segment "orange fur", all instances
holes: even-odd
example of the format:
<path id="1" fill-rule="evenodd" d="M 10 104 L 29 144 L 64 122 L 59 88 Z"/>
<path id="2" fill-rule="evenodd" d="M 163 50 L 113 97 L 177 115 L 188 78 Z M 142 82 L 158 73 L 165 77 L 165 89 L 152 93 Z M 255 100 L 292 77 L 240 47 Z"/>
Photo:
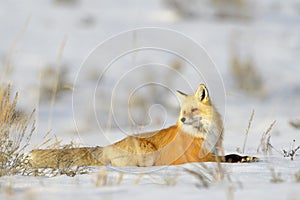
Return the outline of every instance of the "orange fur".
<path id="1" fill-rule="evenodd" d="M 177 92 L 181 103 L 181 111 L 176 125 L 154 132 L 145 133 L 127 137 L 120 141 L 106 147 L 82 148 L 43 150 L 33 150 L 30 154 L 30 162 L 32 166 L 39 167 L 60 167 L 77 166 L 100 165 L 106 165 L 110 164 L 116 166 L 145 166 L 174 165 L 192 162 L 213 162 L 219 160 L 218 151 L 222 149 L 222 137 L 223 127 L 221 117 L 212 104 L 206 88 L 202 83 L 198 88 L 195 94 L 187 95 L 181 92 Z"/>

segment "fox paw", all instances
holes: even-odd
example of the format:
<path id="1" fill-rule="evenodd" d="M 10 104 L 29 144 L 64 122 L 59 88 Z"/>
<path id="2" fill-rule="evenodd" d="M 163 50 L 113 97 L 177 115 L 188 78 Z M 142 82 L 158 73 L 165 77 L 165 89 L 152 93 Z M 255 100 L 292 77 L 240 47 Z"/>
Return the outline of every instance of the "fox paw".
<path id="1" fill-rule="evenodd" d="M 235 154 L 228 154 L 230 155 L 226 155 L 225 158 L 225 162 L 232 163 L 237 163 L 252 162 L 257 162 L 260 160 L 256 157 L 246 156 L 242 156 Z"/>

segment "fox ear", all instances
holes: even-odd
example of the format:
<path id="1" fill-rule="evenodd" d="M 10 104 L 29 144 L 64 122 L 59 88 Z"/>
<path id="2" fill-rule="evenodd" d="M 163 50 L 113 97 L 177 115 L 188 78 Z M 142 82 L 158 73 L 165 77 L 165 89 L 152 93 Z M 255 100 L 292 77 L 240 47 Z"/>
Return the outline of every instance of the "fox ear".
<path id="1" fill-rule="evenodd" d="M 183 101 L 187 96 L 188 95 L 178 90 L 176 92 L 178 99 L 179 97 L 180 102 L 184 102 Z"/>
<path id="2" fill-rule="evenodd" d="M 207 89 L 205 85 L 204 84 L 200 84 L 195 94 L 195 98 L 196 96 L 200 101 L 205 103 L 209 101 L 209 94 Z"/>

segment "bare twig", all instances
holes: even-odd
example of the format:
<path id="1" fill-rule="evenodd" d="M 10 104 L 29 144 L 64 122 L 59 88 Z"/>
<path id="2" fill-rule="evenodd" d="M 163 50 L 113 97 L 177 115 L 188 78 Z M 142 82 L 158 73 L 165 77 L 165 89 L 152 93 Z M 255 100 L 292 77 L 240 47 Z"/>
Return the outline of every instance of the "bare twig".
<path id="1" fill-rule="evenodd" d="M 290 150 L 283 150 L 283 153 L 284 157 L 290 157 L 291 161 L 292 159 L 293 161 L 296 154 L 296 152 L 300 149 L 300 145 L 295 148 L 294 149 L 295 140 L 293 140 L 293 144 Z"/>

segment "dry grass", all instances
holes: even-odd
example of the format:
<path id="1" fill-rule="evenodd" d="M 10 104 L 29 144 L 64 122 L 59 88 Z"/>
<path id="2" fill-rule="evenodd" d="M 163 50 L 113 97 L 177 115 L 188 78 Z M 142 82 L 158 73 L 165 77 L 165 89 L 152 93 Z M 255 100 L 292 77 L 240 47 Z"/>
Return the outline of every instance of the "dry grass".
<path id="1" fill-rule="evenodd" d="M 31 138 L 35 130 L 35 121 L 32 122 L 34 111 L 29 115 L 19 115 L 16 107 L 18 98 L 18 92 L 11 101 L 11 89 L 9 84 L 6 88 L 0 86 L 0 177 L 5 176 L 19 174 L 23 175 L 44 176 L 48 176 L 50 177 L 60 175 L 74 176 L 78 174 L 84 174 L 88 172 L 87 168 L 81 167 L 68 168 L 60 169 L 40 169 L 32 168 L 29 163 L 26 156 L 25 151 L 28 146 L 29 146 Z M 56 148 L 61 147 L 60 142 L 57 138 L 51 145 L 47 146 L 51 148 Z M 62 146 L 65 148 L 70 148 L 75 146 L 74 143 Z M 45 145 L 50 143 L 53 140 L 47 140 L 43 144 Z"/>
<path id="2" fill-rule="evenodd" d="M 7 53 L 4 64 L 4 69 L 1 73 L 0 78 L 1 81 L 7 81 L 9 76 L 11 75 L 14 70 L 14 55 L 17 50 L 18 45 L 23 36 L 26 31 L 30 21 L 30 17 L 27 17 L 26 22 L 25 20 L 24 24 L 21 29 L 17 34 L 12 44 Z"/>
<path id="3" fill-rule="evenodd" d="M 210 185 L 210 181 L 209 177 L 205 176 L 207 175 L 202 172 L 197 170 L 197 171 L 195 170 L 185 169 L 185 171 L 197 178 L 199 181 L 199 183 L 195 186 L 200 187 L 208 188 Z"/>
<path id="4" fill-rule="evenodd" d="M 90 172 L 89 168 L 85 167 L 77 167 L 59 168 L 35 168 L 27 167 L 26 170 L 22 175 L 31 176 L 38 176 L 53 177 L 57 176 L 64 175 L 71 177 L 73 177 L 77 175 L 87 174 Z"/>
<path id="5" fill-rule="evenodd" d="M 167 7 L 175 12 L 179 17 L 189 19 L 189 18 L 193 18 L 197 17 L 198 13 L 195 13 L 191 8 L 191 4 L 192 4 L 196 3 L 192 1 L 188 1 L 172 0 L 164 0 L 163 2 L 166 6 Z"/>
<path id="6" fill-rule="evenodd" d="M 226 172 L 226 170 L 225 170 L 220 162 L 217 162 L 215 166 L 214 167 L 210 167 L 204 163 L 195 164 L 195 166 L 197 166 L 196 170 L 192 169 L 189 169 L 185 168 L 185 171 L 194 176 L 199 180 L 199 183 L 196 184 L 197 187 L 200 187 L 209 188 L 212 182 L 219 182 L 226 181 L 231 182 L 231 177 Z"/>
<path id="7" fill-rule="evenodd" d="M 235 53 L 234 52 L 231 58 L 231 72 L 233 76 L 235 83 L 239 89 L 253 96 L 259 97 L 263 97 L 265 96 L 265 92 L 263 80 L 260 73 L 255 65 L 253 60 L 249 58 L 248 60 L 243 62 L 239 56 Z"/>
<path id="8" fill-rule="evenodd" d="M 180 173 L 177 171 L 172 171 L 170 172 L 164 172 L 164 174 L 162 175 L 160 174 L 158 175 L 154 173 L 149 173 L 147 172 L 138 174 L 137 177 L 134 182 L 135 185 L 140 184 L 140 182 L 144 179 L 149 179 L 153 181 L 156 184 L 168 186 L 173 186 L 177 185 L 179 179 Z"/>
<path id="9" fill-rule="evenodd" d="M 300 129 L 300 119 L 295 119 L 297 120 L 291 120 L 290 119 L 289 124 L 296 129 Z"/>
<path id="10" fill-rule="evenodd" d="M 273 147 L 270 142 L 271 136 L 271 131 L 276 122 L 277 121 L 273 121 L 268 128 L 267 131 L 262 134 L 260 141 L 260 143 L 257 149 L 257 152 L 261 152 L 266 153 L 264 154 L 270 153 L 271 149 L 272 147 L 273 149 Z"/>
<path id="11" fill-rule="evenodd" d="M 103 167 L 98 173 L 96 178 L 97 179 L 93 181 L 95 186 L 98 187 L 111 186 L 120 185 L 122 183 L 124 176 L 124 174 L 123 173 L 119 173 L 118 175 L 109 174 L 107 171 L 106 167 Z"/>
<path id="12" fill-rule="evenodd" d="M 245 151 L 245 149 L 247 141 L 250 128 L 253 120 L 255 111 L 253 109 L 250 117 L 250 118 L 248 122 L 248 125 L 245 133 L 245 137 L 243 147 L 242 153 L 246 152 Z"/>
<path id="13" fill-rule="evenodd" d="M 204 163 L 201 163 L 197 164 L 197 170 L 185 169 L 187 172 L 196 177 L 199 181 L 196 185 L 196 187 L 201 188 L 208 188 L 210 187 L 212 183 L 226 183 L 224 184 L 226 191 L 227 199 L 233 199 L 234 195 L 234 190 L 235 192 L 236 187 L 242 187 L 242 186 L 241 182 L 237 181 L 238 182 L 233 183 L 230 175 L 222 165 L 220 162 L 217 162 L 215 166 L 211 167 Z"/>
<path id="14" fill-rule="evenodd" d="M 67 75 L 68 71 L 66 66 L 62 66 L 60 70 L 54 68 L 56 67 L 49 65 L 42 68 L 41 73 L 40 94 L 40 100 L 43 102 L 51 101 L 53 97 L 53 93 L 56 95 L 55 98 L 60 96 L 66 92 L 70 91 L 73 89 L 72 85 L 68 83 L 67 79 Z"/>
<path id="15" fill-rule="evenodd" d="M 284 180 L 281 176 L 281 174 L 282 173 L 278 172 L 279 173 L 275 172 L 274 168 L 270 168 L 271 173 L 271 177 L 272 176 L 270 181 L 273 183 L 280 183 L 284 182 Z"/>
<path id="16" fill-rule="evenodd" d="M 35 129 L 34 121 L 31 125 L 31 121 L 34 112 L 28 116 L 18 116 L 16 108 L 18 97 L 18 92 L 15 95 L 12 101 L 11 98 L 11 89 L 9 84 L 6 88 L 0 86 L 0 176 L 19 174 L 24 172 L 25 168 L 24 157 L 24 151 L 29 144 L 32 135 Z M 31 126 L 30 130 L 28 127 Z"/>
<path id="17" fill-rule="evenodd" d="M 5 194 L 7 200 L 8 199 L 14 199 L 16 194 L 16 190 L 14 189 L 13 184 L 16 184 L 12 181 L 10 180 L 6 180 L 8 181 L 3 185 L 1 185 L 1 192 Z"/>
<path id="18" fill-rule="evenodd" d="M 79 0 L 53 0 L 53 2 L 55 5 L 68 6 L 75 6 L 81 1 Z"/>
<path id="19" fill-rule="evenodd" d="M 210 2 L 215 9 L 216 11 L 215 16 L 216 14 L 216 17 L 223 20 L 224 19 L 233 19 L 248 20 L 252 18 L 251 7 L 252 7 L 249 1 L 243 0 L 226 0 L 228 1 L 220 0 L 210 0 Z"/>
<path id="20" fill-rule="evenodd" d="M 178 183 L 179 173 L 177 172 L 173 173 L 167 173 L 167 174 L 163 176 L 163 184 L 167 185 L 168 186 L 174 186 Z"/>
<path id="21" fill-rule="evenodd" d="M 188 0 L 184 1 L 178 0 L 163 0 L 164 5 L 175 12 L 177 16 L 185 19 L 189 19 L 210 16 L 219 20 L 229 19 L 240 20 L 247 20 L 251 19 L 253 15 L 252 10 L 253 7 L 251 1 L 241 0 L 226 0 L 228 1 L 220 0 L 199 1 L 193 0 Z M 211 12 L 206 12 L 208 8 Z"/>
<path id="22" fill-rule="evenodd" d="M 297 183 L 300 183 L 300 171 L 298 172 L 297 172 L 294 174 L 295 180 Z"/>
<path id="23" fill-rule="evenodd" d="M 55 103 L 55 101 L 58 95 L 62 94 L 67 91 L 73 90 L 73 86 L 72 85 L 68 83 L 67 79 L 68 69 L 66 65 L 62 65 L 62 59 L 64 50 L 67 40 L 66 36 L 62 41 L 60 45 L 60 46 L 57 59 L 57 63 L 54 65 L 49 65 L 44 67 L 41 71 L 40 92 L 40 100 L 51 100 L 51 110 L 53 110 L 53 107 Z"/>

